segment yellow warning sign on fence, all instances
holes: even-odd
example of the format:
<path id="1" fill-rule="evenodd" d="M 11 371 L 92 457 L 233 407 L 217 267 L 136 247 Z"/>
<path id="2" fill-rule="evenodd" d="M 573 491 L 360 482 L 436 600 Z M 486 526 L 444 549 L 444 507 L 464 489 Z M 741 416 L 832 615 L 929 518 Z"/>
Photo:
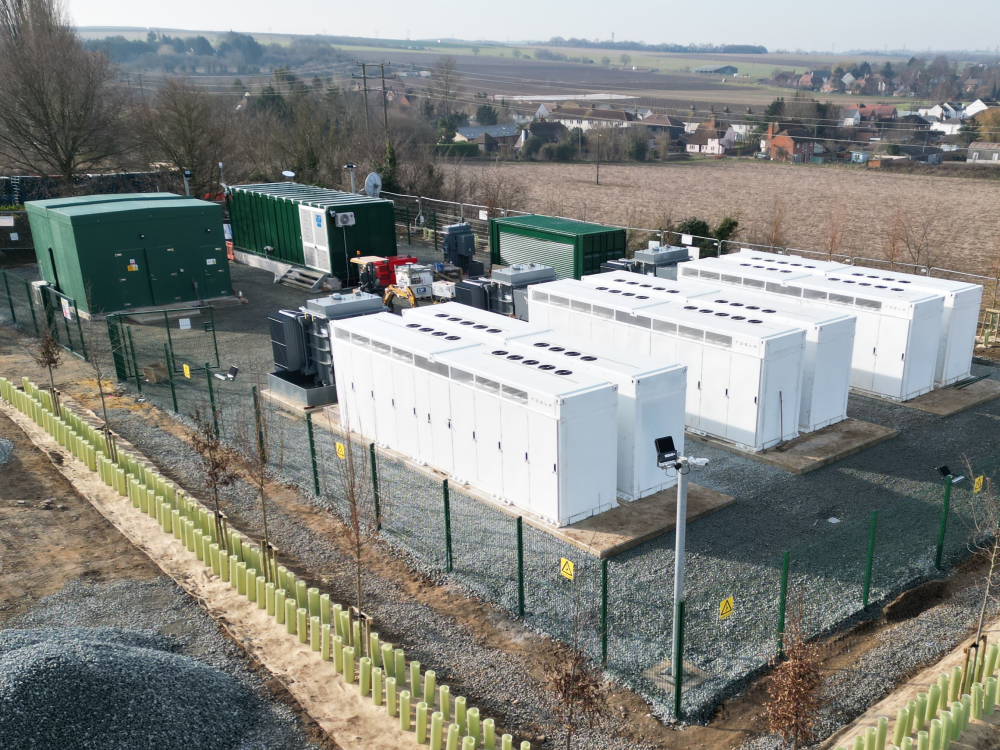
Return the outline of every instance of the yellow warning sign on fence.
<path id="1" fill-rule="evenodd" d="M 574 580 L 574 563 L 566 558 L 561 558 L 560 565 L 560 569 L 561 575 L 571 581 Z"/>
<path id="2" fill-rule="evenodd" d="M 984 482 L 984 475 L 980 475 L 974 479 L 974 485 L 973 492 L 978 493 L 982 491 Z"/>
<path id="3" fill-rule="evenodd" d="M 191 376 L 191 372 L 190 368 L 188 364 L 183 364 L 183 373 L 186 378 L 190 378 Z"/>
<path id="4" fill-rule="evenodd" d="M 346 449 L 343 443 L 336 442 L 336 453 L 338 458 L 342 460 L 346 459 Z"/>
<path id="5" fill-rule="evenodd" d="M 734 608 L 734 597 L 731 596 L 720 602 L 719 613 L 719 619 L 724 620 L 728 618 L 733 614 Z"/>

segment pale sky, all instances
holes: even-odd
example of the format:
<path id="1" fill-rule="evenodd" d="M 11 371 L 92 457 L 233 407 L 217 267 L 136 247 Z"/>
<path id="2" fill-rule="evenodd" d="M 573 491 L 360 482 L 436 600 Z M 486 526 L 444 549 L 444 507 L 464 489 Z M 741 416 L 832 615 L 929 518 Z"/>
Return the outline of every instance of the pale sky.
<path id="1" fill-rule="evenodd" d="M 771 0 L 759 3 L 731 0 L 668 2 L 649 0 L 627 0 L 624 4 L 595 0 L 503 0 L 491 2 L 416 2 L 412 0 L 379 0 L 375 2 L 304 0 L 216 0 L 173 0 L 166 2 L 126 0 L 67 0 L 74 23 L 83 26 L 132 26 L 306 34 L 323 33 L 340 35 L 422 39 L 445 37 L 498 40 L 548 39 L 553 36 L 592 38 L 641 41 L 648 43 L 740 43 L 765 45 L 769 49 L 839 51 L 851 49 L 995 49 L 1000 43 L 1000 2 L 996 0 L 970 0 L 954 5 L 932 1 L 844 0 L 822 3 L 805 0 Z"/>

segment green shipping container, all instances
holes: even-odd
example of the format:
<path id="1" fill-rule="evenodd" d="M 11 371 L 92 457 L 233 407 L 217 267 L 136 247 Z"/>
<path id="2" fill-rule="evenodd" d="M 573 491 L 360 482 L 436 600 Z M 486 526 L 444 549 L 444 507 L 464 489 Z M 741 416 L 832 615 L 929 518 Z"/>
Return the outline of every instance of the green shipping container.
<path id="1" fill-rule="evenodd" d="M 489 219 L 489 236 L 492 265 L 508 266 L 517 263 L 535 262 L 554 267 L 557 278 L 579 278 L 587 274 L 599 273 L 602 262 L 624 257 L 626 244 L 625 230 L 577 221 L 538 215 Z"/>
<path id="2" fill-rule="evenodd" d="M 356 194 L 292 183 L 261 184 L 230 186 L 227 195 L 234 244 L 236 248 L 282 261 L 323 271 L 347 282 L 352 269 L 349 259 L 360 255 L 385 257 L 397 255 L 394 207 L 392 201 Z M 353 213 L 354 225 L 337 227 L 337 214 Z"/>
<path id="3" fill-rule="evenodd" d="M 232 295 L 222 222 L 222 208 L 217 204 L 164 193 L 93 196 L 30 202 L 25 204 L 35 241 L 35 248 L 42 278 L 76 301 L 81 312 L 98 314 L 216 298 Z"/>

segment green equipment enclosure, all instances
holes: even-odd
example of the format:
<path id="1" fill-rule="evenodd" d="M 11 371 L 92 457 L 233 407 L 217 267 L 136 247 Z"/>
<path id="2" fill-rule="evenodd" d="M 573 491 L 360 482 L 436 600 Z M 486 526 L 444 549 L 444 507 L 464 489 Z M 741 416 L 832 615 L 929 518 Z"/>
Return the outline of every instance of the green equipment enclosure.
<path id="1" fill-rule="evenodd" d="M 233 186 L 226 192 L 235 247 L 273 259 L 322 271 L 347 282 L 352 269 L 349 259 L 359 255 L 387 257 L 397 254 L 394 205 L 388 200 L 294 183 L 271 183 Z M 353 214 L 353 224 L 341 225 L 348 214 Z"/>
<path id="2" fill-rule="evenodd" d="M 603 262 L 624 257 L 626 246 L 625 230 L 571 220 L 538 215 L 521 216 L 489 219 L 489 239 L 492 265 L 507 266 L 517 263 L 535 262 L 554 267 L 557 278 L 579 279 L 584 275 L 598 273 Z"/>
<path id="3" fill-rule="evenodd" d="M 42 278 L 65 295 L 74 299 L 82 313 L 100 314 L 229 296 L 232 292 L 222 219 L 222 208 L 217 204 L 165 193 L 86 196 L 29 202 L 26 206 Z"/>

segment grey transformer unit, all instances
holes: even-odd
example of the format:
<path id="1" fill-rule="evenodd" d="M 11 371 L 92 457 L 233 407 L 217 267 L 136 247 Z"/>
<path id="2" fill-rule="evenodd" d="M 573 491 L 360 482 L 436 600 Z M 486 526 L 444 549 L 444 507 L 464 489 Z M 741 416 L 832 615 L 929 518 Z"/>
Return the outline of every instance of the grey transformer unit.
<path id="1" fill-rule="evenodd" d="M 337 402 L 329 321 L 383 312 L 381 297 L 357 290 L 350 294 L 337 294 L 308 301 L 297 310 L 280 310 L 268 316 L 275 370 L 268 377 L 268 387 L 271 392 L 302 407 L 313 407 Z"/>
<path id="2" fill-rule="evenodd" d="M 686 247 L 654 245 L 651 241 L 649 249 L 635 251 L 633 259 L 621 259 L 604 262 L 601 266 L 601 271 L 624 271 L 676 280 L 677 276 L 677 265 L 690 259 L 690 250 Z"/>
<path id="3" fill-rule="evenodd" d="M 484 269 L 482 263 L 473 260 L 476 248 L 474 231 L 469 223 L 464 222 L 445 226 L 443 229 L 442 248 L 445 260 L 460 269 L 467 275 L 481 275 Z"/>
<path id="4" fill-rule="evenodd" d="M 555 270 L 549 266 L 532 262 L 493 268 L 491 278 L 466 279 L 456 284 L 455 299 L 459 303 L 524 320 L 528 320 L 527 294 L 528 286 L 556 280 Z"/>

